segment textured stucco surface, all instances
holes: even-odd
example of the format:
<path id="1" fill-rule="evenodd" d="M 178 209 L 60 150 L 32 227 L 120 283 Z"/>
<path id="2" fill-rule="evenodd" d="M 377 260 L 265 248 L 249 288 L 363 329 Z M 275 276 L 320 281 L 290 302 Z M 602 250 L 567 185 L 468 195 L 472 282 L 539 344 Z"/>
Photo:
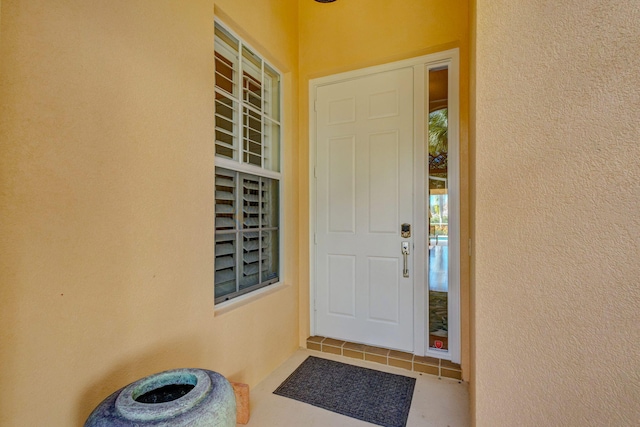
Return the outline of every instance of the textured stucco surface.
<path id="1" fill-rule="evenodd" d="M 635 0 L 608 2 L 593 0 L 515 2 L 502 0 L 477 0 L 477 77 L 475 309 L 475 418 L 477 426 L 567 426 L 640 425 L 640 72 L 640 4 Z"/>
<path id="2" fill-rule="evenodd" d="M 289 357 L 298 346 L 297 240 L 297 146 L 295 142 L 297 107 L 297 0 L 57 0 L 2 0 L 0 48 L 0 426 L 81 426 L 93 408 L 113 391 L 148 374 L 174 368 L 197 367 L 219 372 L 231 380 L 254 385 Z M 214 204 L 214 57 L 213 52 L 214 8 L 285 71 L 284 121 L 288 124 L 284 137 L 285 179 L 284 233 L 286 252 L 283 288 L 224 314 L 214 313 Z"/>

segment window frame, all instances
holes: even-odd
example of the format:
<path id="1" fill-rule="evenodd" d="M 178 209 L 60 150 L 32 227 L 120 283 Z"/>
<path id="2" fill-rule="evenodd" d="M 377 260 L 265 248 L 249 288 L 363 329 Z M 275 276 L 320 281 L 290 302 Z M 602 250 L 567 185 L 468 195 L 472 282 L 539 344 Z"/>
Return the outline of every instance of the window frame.
<path id="1" fill-rule="evenodd" d="M 283 281 L 284 249 L 284 233 L 283 226 L 285 222 L 284 213 L 283 175 L 284 163 L 283 137 L 284 133 L 283 106 L 284 93 L 283 73 L 266 59 L 264 55 L 217 18 L 213 21 L 217 32 L 214 36 L 214 81 L 219 77 L 216 69 L 217 57 L 216 53 L 220 51 L 229 54 L 227 43 L 224 39 L 224 49 L 219 49 L 217 31 L 218 27 L 237 42 L 238 49 L 236 53 L 231 48 L 231 54 L 237 54 L 238 76 L 233 82 L 235 93 L 230 93 L 214 83 L 214 95 L 216 99 L 214 106 L 214 126 L 217 132 L 218 128 L 215 124 L 216 116 L 217 95 L 220 94 L 236 105 L 235 114 L 232 121 L 235 146 L 234 159 L 217 155 L 217 137 L 214 137 L 214 176 L 218 174 L 219 168 L 236 173 L 237 178 L 247 175 L 257 178 L 264 178 L 275 180 L 277 189 L 277 213 L 278 219 L 276 230 L 278 243 L 274 249 L 278 256 L 276 277 L 242 289 L 240 281 L 236 280 L 236 291 L 217 297 L 215 296 L 216 282 L 214 276 L 214 300 L 216 305 L 227 302 L 237 301 L 241 297 L 253 295 L 257 291 L 279 284 Z M 246 162 L 244 156 L 245 151 L 244 109 L 260 113 L 262 132 L 261 136 L 263 145 L 267 126 L 274 125 L 279 129 L 276 136 L 277 140 L 276 154 L 277 170 L 267 169 L 265 146 L 261 145 L 261 166 Z M 243 53 L 245 49 L 261 61 L 261 97 L 262 107 L 259 112 L 253 104 L 245 100 L 244 88 L 245 82 L 243 74 Z M 267 79 L 265 78 L 267 71 L 277 76 L 277 110 L 265 111 L 265 99 Z M 214 260 L 217 258 L 215 254 L 215 243 L 219 234 L 235 234 L 236 255 L 243 253 L 242 241 L 243 233 L 249 232 L 239 223 L 233 232 L 227 230 L 220 232 L 214 223 Z M 237 179 L 233 193 L 237 196 L 242 189 L 242 179 Z M 242 258 L 235 256 L 235 271 L 242 270 Z M 266 227 L 260 225 L 259 232 L 271 232 L 274 227 Z M 214 222 L 217 215 L 215 211 L 216 199 L 214 182 Z M 234 219 L 237 224 L 239 219 L 237 207 Z M 237 278 L 242 275 L 241 271 L 236 274 Z M 235 203 L 242 202 L 237 197 Z M 264 227 L 271 229 L 264 231 Z M 214 264 L 214 274 L 216 269 Z"/>

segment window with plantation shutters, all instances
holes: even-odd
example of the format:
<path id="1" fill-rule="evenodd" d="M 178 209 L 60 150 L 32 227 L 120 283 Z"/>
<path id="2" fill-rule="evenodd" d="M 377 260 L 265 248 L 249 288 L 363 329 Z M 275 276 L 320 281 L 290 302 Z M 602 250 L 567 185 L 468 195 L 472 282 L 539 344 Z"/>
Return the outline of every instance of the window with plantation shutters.
<path id="1" fill-rule="evenodd" d="M 280 97 L 280 75 L 257 54 L 229 31 L 216 22 L 215 29 L 215 149 L 216 157 L 215 192 L 215 302 L 222 302 L 279 281 L 280 249 L 279 225 L 280 211 Z"/>

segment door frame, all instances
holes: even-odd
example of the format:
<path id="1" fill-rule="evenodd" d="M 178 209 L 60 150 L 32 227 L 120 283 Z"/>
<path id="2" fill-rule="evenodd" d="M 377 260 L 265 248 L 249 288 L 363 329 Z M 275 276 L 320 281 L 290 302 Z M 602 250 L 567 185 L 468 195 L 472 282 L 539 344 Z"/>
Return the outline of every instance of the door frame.
<path id="1" fill-rule="evenodd" d="M 309 239 L 310 327 L 311 335 L 315 335 L 315 303 L 316 285 L 315 281 L 316 201 L 316 113 L 316 89 L 321 86 L 349 80 L 373 74 L 411 67 L 414 71 L 414 177 L 413 182 L 414 206 L 413 219 L 414 246 L 413 250 L 414 332 L 414 355 L 429 356 L 460 363 L 460 174 L 459 151 L 460 140 L 459 127 L 459 49 L 455 48 L 449 50 L 409 59 L 321 77 L 309 80 Z M 448 66 L 449 95 L 448 99 L 449 129 L 448 161 L 449 169 L 449 295 L 448 301 L 449 325 L 449 351 L 442 351 L 428 348 L 428 230 L 425 226 L 427 206 L 426 187 L 429 172 L 425 162 L 426 156 L 425 129 L 428 122 L 428 70 Z M 421 193 L 426 197 L 415 197 Z M 423 268 L 417 268 L 421 263 L 422 259 Z"/>

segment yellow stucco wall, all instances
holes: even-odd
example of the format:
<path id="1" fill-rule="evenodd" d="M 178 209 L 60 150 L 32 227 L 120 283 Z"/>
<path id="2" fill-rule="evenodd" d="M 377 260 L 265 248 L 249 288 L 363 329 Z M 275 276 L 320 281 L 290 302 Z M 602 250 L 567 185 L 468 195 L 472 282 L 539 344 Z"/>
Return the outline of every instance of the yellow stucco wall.
<path id="1" fill-rule="evenodd" d="M 596 0 L 515 2 L 503 0 L 477 0 L 476 181 L 475 342 L 475 420 L 477 426 L 628 426 L 640 424 L 640 238 L 640 57 L 638 53 L 640 10 L 637 0 L 606 2 Z"/>
<path id="2" fill-rule="evenodd" d="M 183 365 L 214 369 L 235 380 L 255 384 L 290 354 L 308 334 L 308 79 L 459 46 L 461 51 L 462 158 L 468 159 L 469 53 L 476 65 L 477 149 L 471 171 L 475 177 L 474 354 L 472 413 L 478 426 L 543 425 L 631 425 L 638 420 L 639 287 L 638 158 L 639 61 L 636 53 L 639 13 L 634 0 L 604 5 L 595 0 L 552 4 L 477 0 L 477 50 L 469 52 L 468 2 L 352 0 L 323 5 L 307 0 L 88 1 L 2 0 L 0 12 L 0 425 L 80 426 L 93 407 L 110 392 L 146 374 Z M 212 309 L 213 187 L 213 58 L 211 49 L 213 10 L 285 73 L 285 192 L 286 286 L 276 292 L 215 317 Z M 463 315 L 470 305 L 463 287 Z M 465 374 L 471 357 L 463 351 Z M 463 344 L 470 337 L 463 321 Z"/>
<path id="3" fill-rule="evenodd" d="M 309 284 L 309 222 L 309 143 L 308 83 L 310 79 L 332 74 L 419 56 L 456 47 L 460 48 L 460 68 L 461 200 L 461 242 L 467 242 L 469 236 L 468 137 L 469 97 L 469 6 L 467 0 L 444 1 L 434 0 L 351 0 L 325 4 L 304 0 L 299 2 L 300 54 L 300 163 L 300 284 Z M 462 365 L 464 374 L 468 380 L 469 366 L 469 329 L 468 325 L 469 299 L 469 263 L 467 257 L 461 256 Z M 309 286 L 300 286 L 300 344 L 309 336 Z"/>
<path id="4" fill-rule="evenodd" d="M 297 1 L 269 0 L 120 0 L 110 1 L 80 0 L 3 0 L 0 29 L 0 278 L 0 426 L 80 426 L 93 408 L 111 392 L 147 374 L 175 367 L 200 367 L 218 371 L 233 380 L 255 384 L 290 355 L 298 346 L 297 231 L 297 79 L 298 57 Z M 274 293 L 215 317 L 213 303 L 213 35 L 214 7 L 285 73 L 285 186 L 286 286 Z"/>

